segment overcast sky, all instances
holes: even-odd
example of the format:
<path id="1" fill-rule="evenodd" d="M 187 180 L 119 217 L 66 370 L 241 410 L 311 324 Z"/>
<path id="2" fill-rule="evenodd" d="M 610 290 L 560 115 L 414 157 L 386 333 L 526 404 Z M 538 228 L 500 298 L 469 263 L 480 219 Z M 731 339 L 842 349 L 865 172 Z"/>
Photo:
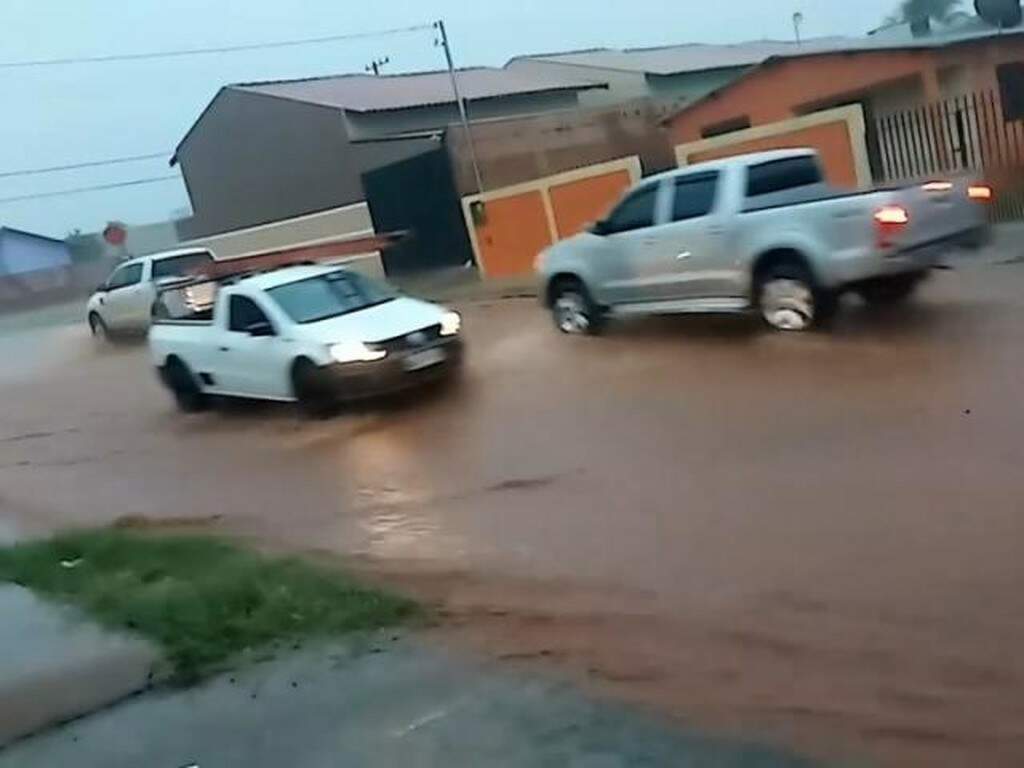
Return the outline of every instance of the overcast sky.
<path id="1" fill-rule="evenodd" d="M 793 10 L 805 14 L 804 35 L 863 34 L 890 12 L 896 0 L 729 0 L 719 3 L 682 0 L 519 0 L 499 3 L 482 0 L 375 0 L 366 3 L 320 0 L 5 0 L 0 5 L 0 62 L 231 45 L 378 30 L 445 19 L 458 65 L 500 65 L 515 54 L 593 47 L 634 47 L 689 42 L 734 42 L 762 38 L 791 39 Z M 0 173 L 33 168 L 171 150 L 221 84 L 233 82 L 358 72 L 374 57 L 390 56 L 389 72 L 439 68 L 444 63 L 429 31 L 373 39 L 272 50 L 141 61 L 30 68 L 0 68 Z M 155 184 L 0 205 L 0 224 L 61 236 L 73 229 L 94 230 L 111 220 L 141 223 L 164 220 L 189 204 L 182 182 L 177 179 Z M 164 158 L 130 164 L 0 180 L 0 198 L 171 174 Z"/>

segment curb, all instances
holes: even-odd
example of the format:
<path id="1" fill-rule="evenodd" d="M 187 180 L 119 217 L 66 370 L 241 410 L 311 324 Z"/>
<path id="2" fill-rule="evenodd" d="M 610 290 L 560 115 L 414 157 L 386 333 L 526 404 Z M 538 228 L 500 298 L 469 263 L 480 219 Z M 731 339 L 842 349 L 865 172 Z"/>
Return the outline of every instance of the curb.
<path id="1" fill-rule="evenodd" d="M 13 585 L 0 585 L 0 613 L 5 619 L 0 625 L 0 747 L 50 727 L 104 708 L 151 686 L 162 656 L 151 644 L 132 636 L 110 633 L 68 611 L 40 600 L 26 589 Z"/>

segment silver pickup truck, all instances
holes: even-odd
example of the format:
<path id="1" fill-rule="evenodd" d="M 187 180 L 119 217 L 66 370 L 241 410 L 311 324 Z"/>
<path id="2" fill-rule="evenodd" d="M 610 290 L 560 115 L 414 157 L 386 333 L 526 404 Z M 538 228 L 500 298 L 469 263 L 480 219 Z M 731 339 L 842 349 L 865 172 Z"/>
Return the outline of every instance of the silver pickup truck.
<path id="1" fill-rule="evenodd" d="M 874 305 L 907 299 L 944 252 L 956 247 L 978 247 L 988 233 L 985 203 L 993 196 L 989 187 L 963 179 L 939 179 L 908 187 L 849 193 L 830 188 L 824 180 L 816 152 L 802 149 L 753 154 L 688 167 L 644 180 L 626 194 L 609 215 L 585 232 L 556 244 L 538 256 L 537 267 L 542 283 L 541 299 L 552 311 L 557 327 L 565 333 L 598 333 L 608 316 L 628 314 L 757 311 L 772 329 L 805 331 L 827 321 L 835 313 L 840 293 L 852 290 Z"/>

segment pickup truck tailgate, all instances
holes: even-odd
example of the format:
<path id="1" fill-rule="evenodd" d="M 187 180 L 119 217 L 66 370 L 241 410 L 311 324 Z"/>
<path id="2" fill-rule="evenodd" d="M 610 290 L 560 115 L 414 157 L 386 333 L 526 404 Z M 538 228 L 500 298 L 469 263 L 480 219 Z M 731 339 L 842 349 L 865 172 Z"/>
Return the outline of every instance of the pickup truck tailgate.
<path id="1" fill-rule="evenodd" d="M 890 241 L 897 250 L 908 250 L 933 244 L 943 243 L 977 231 L 986 225 L 986 206 L 969 198 L 968 188 L 972 185 L 969 181 L 961 179 L 953 182 L 914 185 L 892 192 L 889 204 L 902 206 L 908 212 L 909 220 L 898 232 L 894 232 Z"/>

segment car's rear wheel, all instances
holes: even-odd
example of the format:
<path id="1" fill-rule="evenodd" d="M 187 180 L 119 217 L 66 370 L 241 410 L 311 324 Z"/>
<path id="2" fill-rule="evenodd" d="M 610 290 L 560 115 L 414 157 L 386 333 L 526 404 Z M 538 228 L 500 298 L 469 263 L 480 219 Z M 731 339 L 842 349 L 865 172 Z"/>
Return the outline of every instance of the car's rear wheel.
<path id="1" fill-rule="evenodd" d="M 311 418 L 323 418 L 331 414 L 337 403 L 337 399 L 323 372 L 317 365 L 307 358 L 301 358 L 294 363 L 292 370 L 292 378 L 293 392 L 299 407 L 303 414 Z"/>
<path id="2" fill-rule="evenodd" d="M 177 358 L 172 358 L 167 363 L 165 371 L 165 378 L 179 409 L 186 413 L 195 413 L 205 410 L 209 404 L 209 399 L 199 386 L 194 376 L 185 363 Z"/>
<path id="3" fill-rule="evenodd" d="M 105 343 L 109 341 L 109 330 L 105 322 L 97 312 L 91 312 L 88 317 L 88 322 L 92 336 L 98 343 Z"/>
<path id="4" fill-rule="evenodd" d="M 901 303 L 909 299 L 913 294 L 922 280 L 922 275 L 915 273 L 884 278 L 877 278 L 866 283 L 857 288 L 857 293 L 868 304 L 874 306 L 889 306 Z"/>
<path id="5" fill-rule="evenodd" d="M 599 333 L 603 328 L 604 318 L 601 308 L 592 301 L 584 285 L 579 280 L 567 279 L 558 282 L 552 287 L 551 304 L 554 322 L 559 331 L 568 334 L 576 334 L 591 335 Z"/>
<path id="6" fill-rule="evenodd" d="M 755 287 L 756 306 L 764 322 L 774 330 L 799 332 L 811 330 L 828 322 L 837 310 L 838 302 L 834 294 L 817 287 L 809 269 L 798 260 L 787 260 L 770 264 L 756 276 Z"/>

